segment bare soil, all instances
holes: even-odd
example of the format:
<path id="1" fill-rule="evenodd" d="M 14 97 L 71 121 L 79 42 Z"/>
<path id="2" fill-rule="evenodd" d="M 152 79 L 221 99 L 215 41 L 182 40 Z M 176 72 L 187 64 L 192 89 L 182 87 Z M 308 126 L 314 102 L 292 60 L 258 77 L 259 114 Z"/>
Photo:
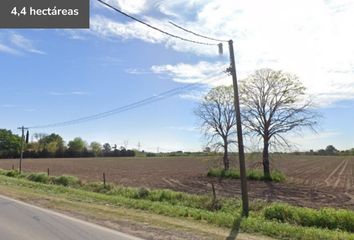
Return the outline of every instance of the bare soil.
<path id="1" fill-rule="evenodd" d="M 185 192 L 203 194 L 211 194 L 210 182 L 214 182 L 218 194 L 225 196 L 240 196 L 240 184 L 239 180 L 208 178 L 206 174 L 209 167 L 217 165 L 221 159 L 217 157 L 169 157 L 167 158 L 99 158 L 37 159 L 25 159 L 23 163 L 23 171 L 34 172 L 46 172 L 49 167 L 51 175 L 60 175 L 65 174 L 74 175 L 85 181 L 101 181 L 103 172 L 106 174 L 107 181 L 126 186 L 157 188 L 166 188 Z M 286 183 L 276 183 L 256 181 L 248 181 L 248 187 L 251 199 L 264 199 L 268 201 L 282 201 L 301 206 L 305 206 L 318 208 L 327 206 L 354 209 L 354 157 L 339 157 L 280 155 L 275 155 L 271 162 L 271 166 L 282 171 L 287 175 Z M 0 168 L 9 169 L 18 167 L 18 160 L 0 160 Z M 259 156 L 249 155 L 247 162 L 248 167 L 260 168 Z M 238 165 L 237 161 L 233 160 L 232 165 Z"/>

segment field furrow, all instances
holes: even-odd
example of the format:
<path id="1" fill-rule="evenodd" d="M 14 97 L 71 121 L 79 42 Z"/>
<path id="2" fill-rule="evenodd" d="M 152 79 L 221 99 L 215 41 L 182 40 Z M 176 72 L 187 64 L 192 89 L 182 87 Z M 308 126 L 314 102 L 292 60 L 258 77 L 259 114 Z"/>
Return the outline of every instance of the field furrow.
<path id="1" fill-rule="evenodd" d="M 211 157 L 175 157 L 159 158 L 155 157 L 149 158 L 96 158 L 40 159 L 25 159 L 23 165 L 24 172 L 47 172 L 48 167 L 51 175 L 60 175 L 65 174 L 77 176 L 84 181 L 102 181 L 102 174 L 105 173 L 107 182 L 128 186 L 155 188 L 165 188 L 192 193 L 205 194 L 212 194 L 210 183 L 214 183 L 218 195 L 235 196 L 240 196 L 240 184 L 239 180 L 209 178 L 205 176 L 210 167 L 217 166 L 220 161 L 221 157 L 215 156 Z M 250 198 L 272 201 L 282 201 L 304 206 L 317 207 L 327 206 L 344 207 L 354 209 L 354 157 L 323 156 L 283 155 L 272 155 L 271 166 L 284 172 L 287 176 L 287 181 L 283 183 L 248 181 Z M 260 155 L 248 156 L 247 163 L 248 168 L 262 168 Z M 0 168 L 7 169 L 18 166 L 18 160 L 0 160 Z M 239 165 L 237 159 L 232 158 L 231 165 L 235 166 Z"/>

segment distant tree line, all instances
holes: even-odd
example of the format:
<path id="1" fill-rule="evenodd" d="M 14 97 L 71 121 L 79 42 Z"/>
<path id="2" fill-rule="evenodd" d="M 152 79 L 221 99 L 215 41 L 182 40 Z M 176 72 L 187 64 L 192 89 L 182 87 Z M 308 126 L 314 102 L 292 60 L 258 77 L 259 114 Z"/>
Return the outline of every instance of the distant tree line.
<path id="1" fill-rule="evenodd" d="M 147 157 L 180 157 L 184 156 L 186 157 L 191 156 L 195 157 L 196 156 L 219 156 L 220 154 L 219 152 L 213 151 L 214 152 L 204 150 L 203 152 L 195 152 L 185 151 L 187 152 L 181 151 L 163 152 L 158 153 L 150 152 L 146 152 L 145 155 Z"/>
<path id="2" fill-rule="evenodd" d="M 329 145 L 324 149 L 320 149 L 316 151 L 312 150 L 309 150 L 311 151 L 301 153 L 301 154 L 312 155 L 329 156 L 353 156 L 354 154 L 354 148 L 353 148 L 346 150 L 340 150 L 336 149 L 333 145 Z M 298 154 L 300 154 L 299 152 Z"/>
<path id="3" fill-rule="evenodd" d="M 61 136 L 53 133 L 49 135 L 45 134 L 37 134 L 32 135 L 33 140 L 27 144 L 25 144 L 24 157 L 27 158 L 58 158 L 93 157 L 128 157 L 135 156 L 135 151 L 129 150 L 124 147 L 117 148 L 116 144 L 112 147 L 108 142 L 102 145 L 96 141 L 89 144 L 80 137 L 75 138 L 66 144 Z M 9 130 L 4 129 L 0 129 L 0 158 L 18 158 L 20 154 L 21 137 L 13 133 Z"/>

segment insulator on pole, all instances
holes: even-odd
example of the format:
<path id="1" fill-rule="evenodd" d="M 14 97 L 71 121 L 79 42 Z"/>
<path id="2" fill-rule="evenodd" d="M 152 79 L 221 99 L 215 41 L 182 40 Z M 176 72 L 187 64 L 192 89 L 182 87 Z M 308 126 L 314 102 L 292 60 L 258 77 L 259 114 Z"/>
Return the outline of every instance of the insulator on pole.
<path id="1" fill-rule="evenodd" d="M 223 55 L 223 44 L 221 43 L 218 44 L 219 55 Z"/>

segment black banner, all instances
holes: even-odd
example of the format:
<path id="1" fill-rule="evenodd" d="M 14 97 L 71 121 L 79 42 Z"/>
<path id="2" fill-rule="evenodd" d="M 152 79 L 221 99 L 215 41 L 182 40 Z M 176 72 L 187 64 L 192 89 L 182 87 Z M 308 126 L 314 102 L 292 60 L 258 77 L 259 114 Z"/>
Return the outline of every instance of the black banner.
<path id="1" fill-rule="evenodd" d="M 0 0 L 0 28 L 89 28 L 89 0 Z"/>

